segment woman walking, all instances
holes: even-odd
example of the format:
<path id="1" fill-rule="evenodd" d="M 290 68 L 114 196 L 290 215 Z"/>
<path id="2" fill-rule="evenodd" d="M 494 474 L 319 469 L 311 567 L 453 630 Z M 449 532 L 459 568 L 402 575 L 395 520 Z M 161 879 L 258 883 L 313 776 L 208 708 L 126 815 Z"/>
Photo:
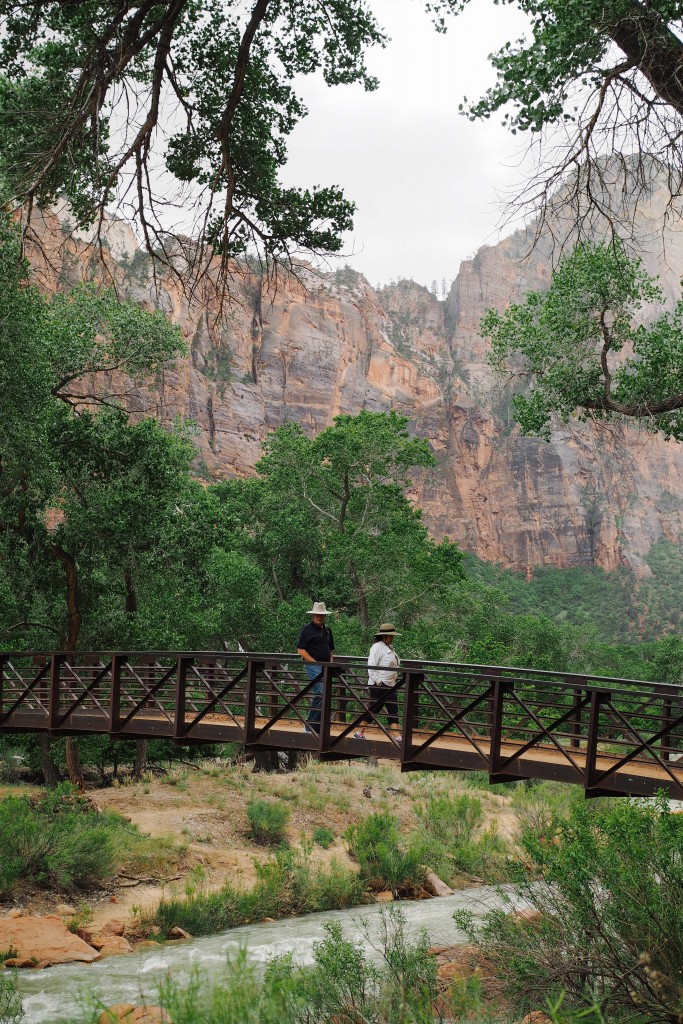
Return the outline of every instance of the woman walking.
<path id="1" fill-rule="evenodd" d="M 400 660 L 392 645 L 395 637 L 400 635 L 392 623 L 382 623 L 379 627 L 368 657 L 368 687 L 370 698 L 375 706 L 372 713 L 368 712 L 360 719 L 361 723 L 374 721 L 381 708 L 386 707 L 389 726 L 398 727 L 398 702 L 395 693 L 390 692 L 397 679 Z M 355 739 L 363 739 L 365 735 L 362 728 L 353 733 Z M 403 737 L 398 732 L 393 738 L 396 743 L 400 743 Z"/>

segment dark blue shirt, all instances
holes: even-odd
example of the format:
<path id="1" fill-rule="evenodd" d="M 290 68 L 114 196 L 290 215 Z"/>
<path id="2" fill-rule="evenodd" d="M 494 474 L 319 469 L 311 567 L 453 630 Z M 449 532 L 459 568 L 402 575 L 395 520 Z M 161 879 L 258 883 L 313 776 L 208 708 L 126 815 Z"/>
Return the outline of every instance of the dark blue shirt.
<path id="1" fill-rule="evenodd" d="M 334 643 L 331 629 L 326 625 L 319 626 L 311 622 L 304 626 L 298 639 L 297 648 L 305 650 L 318 662 L 330 662 L 331 654 L 334 649 Z"/>

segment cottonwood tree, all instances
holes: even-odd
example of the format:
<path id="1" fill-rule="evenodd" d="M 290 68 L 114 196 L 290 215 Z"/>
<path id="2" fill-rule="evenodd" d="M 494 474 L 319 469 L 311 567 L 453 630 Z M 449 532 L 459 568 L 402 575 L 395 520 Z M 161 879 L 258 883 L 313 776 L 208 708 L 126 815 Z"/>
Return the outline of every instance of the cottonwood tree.
<path id="1" fill-rule="evenodd" d="M 22 205 L 29 228 L 33 208 L 64 196 L 81 226 L 96 223 L 103 243 L 102 221 L 107 208 L 116 203 L 139 224 L 147 250 L 186 279 L 202 272 L 211 256 L 220 256 L 224 286 L 231 271 L 230 259 L 255 249 L 264 259 L 288 262 L 297 250 L 332 253 L 340 251 L 342 233 L 351 227 L 354 207 L 337 186 L 285 187 L 278 176 L 287 159 L 287 138 L 307 111 L 293 84 L 299 76 L 320 73 L 328 85 L 356 83 L 371 91 L 379 84 L 366 67 L 366 51 L 387 41 L 366 0 L 169 0 L 1 0 L 0 7 L 0 178 L 6 198 Z M 179 243 L 186 262 L 178 270 Z"/>
<path id="2" fill-rule="evenodd" d="M 490 310 L 479 326 L 482 335 L 492 338 L 491 364 L 525 389 L 513 398 L 514 412 L 524 432 L 550 438 L 552 417 L 556 414 L 566 422 L 572 415 L 603 420 L 623 417 L 634 419 L 669 438 L 683 439 L 683 300 L 679 300 L 673 311 L 654 316 L 646 325 L 633 323 L 635 315 L 647 304 L 649 310 L 664 300 L 661 290 L 636 259 L 629 258 L 621 244 L 582 243 L 557 266 L 548 292 L 529 292 L 524 303 L 511 305 L 504 313 Z"/>
<path id="3" fill-rule="evenodd" d="M 289 424 L 269 435 L 257 468 L 262 476 L 260 487 L 268 499 L 261 502 L 259 514 L 246 525 L 262 557 L 276 556 L 273 564 L 281 568 L 280 590 L 285 597 L 289 586 L 324 593 L 338 605 L 357 613 L 362 630 L 367 630 L 373 617 L 391 612 L 401 621 L 408 620 L 431 601 L 438 602 L 441 584 L 448 587 L 461 578 L 460 552 L 446 541 L 440 546 L 429 539 L 419 511 L 411 506 L 404 494 L 412 470 L 434 466 L 434 459 L 427 442 L 408 433 L 409 419 L 396 413 L 362 412 L 356 416 L 336 416 L 334 425 L 309 439 L 297 424 Z"/>
<path id="4" fill-rule="evenodd" d="M 497 81 L 479 100 L 464 101 L 461 108 L 471 120 L 487 119 L 499 113 L 512 132 L 529 133 L 532 139 L 546 139 L 532 184 L 525 185 L 520 201 L 523 209 L 542 212 L 539 227 L 556 225 L 558 210 L 565 213 L 559 228 L 566 233 L 566 221 L 574 222 L 586 237 L 605 220 L 621 235 L 633 227 L 633 213 L 640 199 L 646 199 L 656 181 L 667 184 L 671 207 L 683 183 L 683 157 L 680 140 L 683 123 L 683 4 L 678 0 L 501 0 L 518 9 L 527 18 L 528 30 L 521 38 L 508 42 L 490 57 Z M 434 0 L 429 5 L 444 30 L 447 15 L 460 12 L 473 0 Z M 557 186 L 569 182 L 558 197 Z"/>

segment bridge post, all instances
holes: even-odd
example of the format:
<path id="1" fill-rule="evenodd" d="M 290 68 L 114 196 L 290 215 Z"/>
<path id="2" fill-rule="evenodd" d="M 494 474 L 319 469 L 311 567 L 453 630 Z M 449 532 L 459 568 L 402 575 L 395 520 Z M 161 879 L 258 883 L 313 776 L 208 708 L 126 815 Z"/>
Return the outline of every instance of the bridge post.
<path id="1" fill-rule="evenodd" d="M 64 653 L 53 653 L 51 657 L 50 678 L 48 713 L 48 727 L 51 732 L 58 727 L 60 720 L 60 682 L 61 666 L 66 656 Z"/>
<path id="2" fill-rule="evenodd" d="M 253 743 L 255 738 L 255 728 L 257 693 L 258 672 L 265 666 L 265 663 L 248 657 L 248 663 L 246 679 L 244 732 L 243 742 L 246 746 Z"/>
<path id="3" fill-rule="evenodd" d="M 185 719 L 187 669 L 191 666 L 193 659 L 180 655 L 177 659 L 177 663 L 175 700 L 174 740 L 180 741 L 184 738 L 187 730 Z"/>
<path id="4" fill-rule="evenodd" d="M 5 717 L 4 706 L 4 688 L 5 666 L 8 656 L 0 653 L 0 727 Z"/>
<path id="5" fill-rule="evenodd" d="M 664 694 L 663 699 L 661 726 L 662 731 L 671 726 L 673 705 L 669 691 L 663 688 L 655 687 L 655 692 L 659 694 Z M 663 761 L 671 761 L 671 756 L 673 739 L 670 733 L 665 732 L 660 741 L 661 754 Z"/>
<path id="6" fill-rule="evenodd" d="M 119 732 L 121 725 L 120 703 L 121 693 L 121 670 L 126 661 L 126 657 L 116 652 L 112 657 L 111 680 L 112 678 L 109 721 L 109 733 L 115 736 Z"/>
<path id="7" fill-rule="evenodd" d="M 599 738 L 599 718 L 601 706 L 611 700 L 611 692 L 604 690 L 592 689 L 591 697 L 586 745 L 586 754 L 584 778 L 584 787 L 587 797 L 594 788 L 597 777 L 597 750 Z"/>
<path id="8" fill-rule="evenodd" d="M 492 780 L 494 776 L 500 775 L 501 764 L 502 760 L 501 752 L 503 717 L 505 694 L 514 690 L 514 679 L 496 678 L 493 682 L 491 705 L 491 718 L 489 744 L 489 775 Z"/>
<path id="9" fill-rule="evenodd" d="M 581 745 L 581 721 L 582 717 L 581 698 L 582 690 L 576 689 L 573 696 L 572 705 L 574 709 L 574 713 L 571 718 L 570 748 L 575 749 L 579 749 Z M 568 681 L 574 683 L 585 684 L 586 680 L 585 677 L 568 677 Z"/>
<path id="10" fill-rule="evenodd" d="M 419 702 L 420 690 L 425 678 L 425 673 L 408 668 L 404 675 L 404 709 L 402 730 L 401 763 L 409 763 L 412 757 L 413 743 L 413 731 L 419 727 Z"/>
<path id="11" fill-rule="evenodd" d="M 323 685 L 319 739 L 319 751 L 321 754 L 329 751 L 330 745 L 330 732 L 332 717 L 332 702 L 335 674 L 335 669 L 330 664 L 325 664 L 323 670 Z"/>

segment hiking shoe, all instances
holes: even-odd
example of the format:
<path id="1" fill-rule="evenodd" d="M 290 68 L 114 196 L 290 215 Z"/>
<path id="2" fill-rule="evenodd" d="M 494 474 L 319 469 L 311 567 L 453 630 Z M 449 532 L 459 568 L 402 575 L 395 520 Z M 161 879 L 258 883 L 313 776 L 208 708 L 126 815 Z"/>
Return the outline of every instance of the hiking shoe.
<path id="1" fill-rule="evenodd" d="M 397 745 L 401 745 L 403 737 L 401 733 L 399 733 L 393 737 L 394 741 Z"/>
<path id="2" fill-rule="evenodd" d="M 364 739 L 365 735 L 363 731 L 359 730 L 357 730 L 357 731 L 353 733 L 353 738 L 356 739 Z"/>

